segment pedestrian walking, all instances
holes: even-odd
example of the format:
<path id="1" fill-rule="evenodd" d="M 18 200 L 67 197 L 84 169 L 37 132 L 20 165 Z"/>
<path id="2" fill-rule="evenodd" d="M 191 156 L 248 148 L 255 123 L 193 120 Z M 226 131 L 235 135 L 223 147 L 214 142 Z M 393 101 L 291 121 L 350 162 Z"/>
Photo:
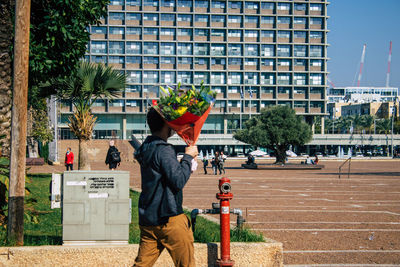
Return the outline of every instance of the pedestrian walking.
<path id="1" fill-rule="evenodd" d="M 220 152 L 219 161 L 219 165 L 220 175 L 222 171 L 225 174 L 224 164 L 227 157 L 226 156 L 223 152 L 223 151 Z"/>
<path id="2" fill-rule="evenodd" d="M 209 163 L 208 159 L 205 157 L 203 157 L 203 164 L 204 174 L 207 174 L 207 167 Z"/>
<path id="3" fill-rule="evenodd" d="M 106 166 L 108 163 L 110 171 L 111 170 L 115 170 L 117 166 L 120 166 L 121 159 L 120 157 L 120 153 L 116 147 L 115 148 L 114 142 L 112 139 L 109 143 L 109 147 L 106 158 L 105 162 Z"/>
<path id="4" fill-rule="evenodd" d="M 69 170 L 73 171 L 74 154 L 72 151 L 73 150 L 69 147 L 68 147 L 66 152 L 65 159 L 65 164 L 67 172 Z"/>
<path id="5" fill-rule="evenodd" d="M 194 241 L 189 218 L 184 214 L 182 206 L 183 198 L 182 190 L 189 179 L 191 174 L 192 162 L 198 155 L 198 151 L 196 146 L 189 146 L 185 148 L 185 153 L 180 161 L 177 160 L 175 150 L 171 144 L 167 143 L 167 139 L 172 136 L 172 130 L 160 115 L 154 108 L 151 108 L 147 114 L 147 123 L 151 131 L 151 135 L 147 137 L 141 146 L 135 154 L 136 158 L 140 164 L 141 172 L 141 187 L 142 191 L 139 200 L 139 212 L 140 240 L 139 252 L 135 260 L 134 266 L 141 267 L 153 266 L 162 251 L 166 248 L 171 256 L 175 266 L 180 266 L 191 267 L 195 266 L 194 255 Z"/>

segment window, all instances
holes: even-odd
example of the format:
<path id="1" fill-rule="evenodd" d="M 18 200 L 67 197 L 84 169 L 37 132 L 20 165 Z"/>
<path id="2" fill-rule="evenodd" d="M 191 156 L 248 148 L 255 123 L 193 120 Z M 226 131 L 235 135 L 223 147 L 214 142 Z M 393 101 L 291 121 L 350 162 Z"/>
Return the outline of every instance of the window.
<path id="1" fill-rule="evenodd" d="M 178 55 L 192 55 L 192 44 L 188 43 L 178 43 L 177 52 Z"/>
<path id="2" fill-rule="evenodd" d="M 141 6 L 141 0 L 125 0 L 127 6 Z"/>
<path id="3" fill-rule="evenodd" d="M 109 100 L 109 105 L 112 107 L 123 107 L 124 105 L 124 100 L 121 100 L 116 99 L 112 100 Z"/>
<path id="4" fill-rule="evenodd" d="M 188 28 L 181 28 L 183 29 L 178 29 L 178 36 L 187 36 L 191 37 L 193 34 L 192 29 Z"/>
<path id="5" fill-rule="evenodd" d="M 158 33 L 158 28 L 144 28 L 143 32 L 145 36 L 146 35 L 156 35 L 157 37 Z"/>
<path id="6" fill-rule="evenodd" d="M 175 15 L 173 14 L 161 14 L 161 21 L 169 21 L 167 22 L 175 21 Z"/>
<path id="7" fill-rule="evenodd" d="M 217 72 L 213 72 L 211 75 L 211 84 L 223 84 L 227 83 L 225 81 L 225 73 Z"/>
<path id="8" fill-rule="evenodd" d="M 310 84 L 313 85 L 322 85 L 322 74 L 315 73 L 311 73 L 313 74 L 310 74 Z"/>
<path id="9" fill-rule="evenodd" d="M 294 59 L 294 66 L 299 66 L 304 67 L 306 66 L 306 62 L 308 62 L 304 59 Z"/>
<path id="10" fill-rule="evenodd" d="M 294 56 L 297 57 L 306 57 L 307 55 L 307 46 L 301 45 L 295 45 L 294 48 Z"/>
<path id="11" fill-rule="evenodd" d="M 310 34 L 310 38 L 315 39 L 322 38 L 323 36 L 323 32 L 321 32 L 311 31 Z"/>
<path id="12" fill-rule="evenodd" d="M 209 60 L 208 58 L 195 58 L 195 64 L 200 65 L 204 65 L 208 66 Z"/>
<path id="13" fill-rule="evenodd" d="M 262 16 L 261 19 L 261 24 L 274 24 L 275 20 L 275 18 L 274 17 L 266 16 Z"/>
<path id="14" fill-rule="evenodd" d="M 241 73 L 235 72 L 231 72 L 230 74 L 229 72 L 228 79 L 228 84 L 242 84 L 242 78 L 243 74 Z M 239 92 L 234 92 L 237 93 Z M 230 93 L 232 93 L 231 91 Z"/>
<path id="15" fill-rule="evenodd" d="M 178 1 L 177 6 L 180 7 L 190 7 L 191 9 L 192 5 L 192 0 L 176 0 Z"/>
<path id="16" fill-rule="evenodd" d="M 175 7 L 175 0 L 161 0 L 161 6 L 164 7 Z"/>
<path id="17" fill-rule="evenodd" d="M 318 59 L 313 59 L 311 60 L 310 61 L 310 65 L 314 67 L 322 67 L 322 60 Z"/>
<path id="18" fill-rule="evenodd" d="M 144 71 L 143 76 L 143 82 L 146 83 L 158 83 L 158 72 L 156 71 Z"/>
<path id="19" fill-rule="evenodd" d="M 240 108 L 240 101 L 234 100 L 231 101 L 230 99 L 228 102 L 228 107 L 235 107 Z"/>
<path id="20" fill-rule="evenodd" d="M 226 63 L 226 59 L 224 58 L 212 58 L 211 60 L 211 64 L 213 65 L 217 64 L 221 65 L 225 65 Z"/>
<path id="21" fill-rule="evenodd" d="M 146 64 L 158 64 L 158 57 L 143 57 L 143 63 Z"/>
<path id="22" fill-rule="evenodd" d="M 294 31 L 294 38 L 306 38 L 306 32 L 304 31 Z"/>
<path id="23" fill-rule="evenodd" d="M 261 48 L 261 56 L 266 56 L 270 57 L 275 56 L 275 46 L 273 45 L 262 45 Z"/>
<path id="24" fill-rule="evenodd" d="M 184 72 L 180 71 L 179 73 L 178 71 L 177 82 L 180 82 L 184 84 L 190 84 L 192 83 L 191 72 Z"/>
<path id="25" fill-rule="evenodd" d="M 141 21 L 141 14 L 131 13 L 126 13 L 126 19 L 130 21 Z"/>
<path id="26" fill-rule="evenodd" d="M 310 24 L 313 25 L 322 25 L 322 18 L 312 17 L 310 19 Z"/>
<path id="27" fill-rule="evenodd" d="M 186 14 L 178 14 L 177 21 L 180 22 L 190 22 L 191 24 L 192 20 L 192 15 Z"/>
<path id="28" fill-rule="evenodd" d="M 195 72 L 194 77 L 194 83 L 196 84 L 200 84 L 203 80 L 205 84 L 208 84 L 209 82 L 209 74 L 205 72 Z"/>
<path id="29" fill-rule="evenodd" d="M 158 54 L 158 44 L 153 42 L 145 42 L 143 45 L 143 54 Z"/>
<path id="30" fill-rule="evenodd" d="M 161 74 L 161 83 L 172 84 L 176 83 L 176 79 L 175 72 L 167 71 L 162 71 Z"/>
<path id="31" fill-rule="evenodd" d="M 258 59 L 256 58 L 246 58 L 245 61 L 245 65 L 248 66 L 258 66 Z"/>
<path id="32" fill-rule="evenodd" d="M 258 73 L 252 72 L 246 72 L 244 77 L 245 83 L 245 84 L 249 84 L 256 85 L 258 84 Z"/>
<path id="33" fill-rule="evenodd" d="M 126 33 L 129 35 L 141 35 L 141 28 L 129 27 L 126 28 Z"/>
<path id="34" fill-rule="evenodd" d="M 245 56 L 257 56 L 259 55 L 258 46 L 259 45 L 253 44 L 246 44 L 245 47 Z"/>
<path id="35" fill-rule="evenodd" d="M 280 85 L 289 85 L 290 83 L 290 74 L 288 73 L 278 73 L 277 83 Z M 288 93 L 288 91 L 286 91 L 290 89 L 284 88 L 278 88 L 279 91 L 283 89 L 284 89 L 285 94 L 286 93 Z"/>
<path id="36" fill-rule="evenodd" d="M 209 3 L 208 0 L 195 0 L 195 7 L 198 8 L 207 8 L 209 7 Z"/>
<path id="37" fill-rule="evenodd" d="M 310 5 L 310 11 L 322 11 L 322 4 L 312 3 Z"/>
<path id="38" fill-rule="evenodd" d="M 291 32 L 289 31 L 278 31 L 278 38 L 285 38 L 289 39 L 290 37 Z"/>
<path id="39" fill-rule="evenodd" d="M 291 4 L 289 3 L 278 3 L 277 9 L 280 10 L 285 11 L 289 11 L 290 9 Z"/>
<path id="40" fill-rule="evenodd" d="M 158 0 L 143 0 L 143 5 L 146 6 L 158 7 Z"/>
<path id="41" fill-rule="evenodd" d="M 96 99 L 95 101 L 94 99 L 92 106 L 97 107 L 105 107 L 105 101 L 102 99 Z"/>
<path id="42" fill-rule="evenodd" d="M 138 107 L 139 105 L 138 101 L 139 102 L 140 101 L 134 100 L 126 100 L 126 106 L 129 107 Z"/>
<path id="43" fill-rule="evenodd" d="M 158 20 L 158 14 L 145 14 L 147 13 L 143 14 L 143 21 L 148 21 L 157 22 Z"/>
<path id="44" fill-rule="evenodd" d="M 93 62 L 98 63 L 107 63 L 107 57 L 105 56 L 92 56 L 91 59 Z"/>
<path id="45" fill-rule="evenodd" d="M 100 27 L 92 26 L 91 29 L 91 33 L 94 34 L 106 34 L 107 32 L 107 28 L 105 27 Z"/>
<path id="46" fill-rule="evenodd" d="M 124 42 L 109 42 L 109 54 L 123 54 L 124 52 Z"/>
<path id="47" fill-rule="evenodd" d="M 225 16 L 221 15 L 212 15 L 211 18 L 212 22 L 215 23 L 225 23 Z"/>
<path id="48" fill-rule="evenodd" d="M 127 71 L 127 82 L 130 83 L 141 83 L 141 71 Z"/>
<path id="49" fill-rule="evenodd" d="M 279 24 L 290 24 L 291 18 L 289 17 L 278 17 L 277 22 Z"/>
<path id="50" fill-rule="evenodd" d="M 295 94 L 301 94 L 305 95 L 306 93 L 306 89 L 301 87 L 295 87 L 293 91 Z M 304 74 L 294 74 L 296 78 L 296 75 L 302 75 Z M 304 77 L 304 80 L 307 78 L 305 77 Z M 301 80 L 303 77 L 301 76 L 302 78 L 300 78 Z"/>
<path id="51" fill-rule="evenodd" d="M 269 66 L 273 67 L 275 63 L 275 60 L 273 59 L 262 59 L 261 61 L 261 65 L 264 66 Z"/>
<path id="52" fill-rule="evenodd" d="M 161 36 L 170 36 L 174 37 L 175 35 L 175 29 L 171 28 L 161 28 Z"/>
<path id="53" fill-rule="evenodd" d="M 109 56 L 108 64 L 109 63 L 120 64 L 124 64 L 125 60 L 124 57 L 120 56 Z"/>
<path id="54" fill-rule="evenodd" d="M 280 57 L 290 57 L 291 55 L 291 51 L 290 53 L 291 47 L 290 45 L 278 45 L 277 52 L 277 56 Z"/>
<path id="55" fill-rule="evenodd" d="M 323 47 L 321 46 L 317 46 L 311 45 L 310 48 L 310 57 L 323 57 Z"/>
<path id="56" fill-rule="evenodd" d="M 228 7 L 232 9 L 241 9 L 242 7 L 242 2 L 236 1 L 229 1 L 228 3 Z"/>
<path id="57" fill-rule="evenodd" d="M 225 37 L 225 30 L 223 29 L 212 29 L 211 32 L 211 36 L 224 37 Z"/>
<path id="58" fill-rule="evenodd" d="M 228 64 L 231 65 L 236 65 L 241 66 L 243 65 L 243 61 L 242 58 L 229 58 L 228 60 Z"/>
<path id="59" fill-rule="evenodd" d="M 124 13 L 110 12 L 109 15 L 109 19 L 112 20 L 124 20 Z"/>
<path id="60" fill-rule="evenodd" d="M 212 0 L 211 5 L 212 8 L 225 9 L 225 5 L 226 1 L 218 1 Z"/>
<path id="61" fill-rule="evenodd" d="M 176 54 L 175 49 L 175 43 L 161 43 L 160 48 L 160 54 L 163 55 L 174 55 Z"/>
<path id="62" fill-rule="evenodd" d="M 141 62 L 141 57 L 137 56 L 127 56 L 126 59 L 126 63 L 131 64 L 140 64 Z"/>
<path id="63" fill-rule="evenodd" d="M 294 17 L 293 21 L 295 25 L 296 24 L 307 24 L 307 18 L 303 17 Z"/>
<path id="64" fill-rule="evenodd" d="M 270 31 L 262 30 L 261 33 L 261 37 L 264 38 L 274 38 L 274 31 Z"/>
<path id="65" fill-rule="evenodd" d="M 285 59 L 279 59 L 278 62 L 278 66 L 282 66 L 289 67 L 291 64 L 291 60 Z"/>
<path id="66" fill-rule="evenodd" d="M 233 16 L 228 16 L 228 23 L 242 23 L 242 17 L 240 16 L 231 15 Z"/>
<path id="67" fill-rule="evenodd" d="M 258 24 L 259 18 L 260 17 L 254 16 L 245 16 L 245 23 L 251 23 Z"/>
<path id="68" fill-rule="evenodd" d="M 299 11 L 306 11 L 307 7 L 308 6 L 304 3 L 295 3 L 294 6 L 294 10 Z"/>
<path id="69" fill-rule="evenodd" d="M 275 3 L 267 2 L 261 2 L 261 9 L 268 10 L 274 10 L 275 8 Z"/>
<path id="70" fill-rule="evenodd" d="M 225 56 L 226 54 L 226 48 L 225 44 L 211 44 L 211 55 L 214 56 Z"/>
<path id="71" fill-rule="evenodd" d="M 161 64 L 175 64 L 175 58 L 173 57 L 161 57 L 161 61 L 160 59 Z"/>
<path id="72" fill-rule="evenodd" d="M 240 44 L 228 44 L 228 55 L 231 56 L 242 56 L 242 45 Z"/>
<path id="73" fill-rule="evenodd" d="M 192 63 L 192 58 L 188 57 L 179 57 L 178 60 L 178 64 L 187 64 L 191 65 Z"/>
<path id="74" fill-rule="evenodd" d="M 306 85 L 306 74 L 299 73 L 295 73 L 294 76 L 294 85 Z"/>
<path id="75" fill-rule="evenodd" d="M 264 84 L 271 85 L 275 84 L 275 75 L 272 73 L 261 73 L 261 83 Z M 268 93 L 273 93 L 273 89 L 272 92 L 269 91 Z"/>
<path id="76" fill-rule="evenodd" d="M 258 10 L 259 8 L 259 3 L 255 2 L 247 2 L 246 0 L 245 4 L 245 8 L 247 9 L 254 10 Z"/>
<path id="77" fill-rule="evenodd" d="M 258 38 L 258 31 L 256 30 L 245 30 L 245 37 L 252 38 Z"/>
<path id="78" fill-rule="evenodd" d="M 209 19 L 209 16 L 207 15 L 195 15 L 195 22 L 201 22 L 208 23 Z"/>
<path id="79" fill-rule="evenodd" d="M 194 47 L 195 51 L 194 49 L 194 54 L 197 55 L 209 55 L 209 44 L 205 43 L 196 43 Z"/>
<path id="80" fill-rule="evenodd" d="M 195 29 L 195 36 L 209 36 L 209 30 L 207 29 Z"/>

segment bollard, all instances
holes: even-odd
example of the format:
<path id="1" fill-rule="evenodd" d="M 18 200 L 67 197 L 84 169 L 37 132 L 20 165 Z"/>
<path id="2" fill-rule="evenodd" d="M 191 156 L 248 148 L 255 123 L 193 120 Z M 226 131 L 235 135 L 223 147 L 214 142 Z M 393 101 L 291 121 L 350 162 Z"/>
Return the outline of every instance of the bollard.
<path id="1" fill-rule="evenodd" d="M 219 188 L 220 192 L 216 194 L 216 198 L 220 200 L 220 229 L 221 251 L 221 258 L 216 261 L 217 266 L 234 266 L 234 261 L 230 259 L 230 203 L 229 201 L 233 198 L 233 194 L 230 192 L 231 188 L 230 179 L 226 178 L 227 177 L 222 177 L 219 181 Z"/>

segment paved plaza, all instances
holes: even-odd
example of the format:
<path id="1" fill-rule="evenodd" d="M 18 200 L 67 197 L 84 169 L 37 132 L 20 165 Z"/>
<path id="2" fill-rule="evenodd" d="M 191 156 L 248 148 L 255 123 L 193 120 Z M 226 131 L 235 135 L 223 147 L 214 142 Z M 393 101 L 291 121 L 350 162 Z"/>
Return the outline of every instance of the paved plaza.
<path id="1" fill-rule="evenodd" d="M 285 265 L 324 265 L 329 264 L 363 266 L 378 264 L 389 266 L 400 265 L 400 160 L 352 160 L 350 178 L 344 175 L 338 180 L 338 167 L 344 162 L 337 160 L 319 160 L 326 167 L 321 170 L 251 170 L 238 168 L 244 160 L 228 160 L 226 164 L 226 176 L 232 180 L 232 188 L 234 196 L 232 207 L 242 209 L 248 225 L 251 229 L 262 232 L 264 236 L 283 243 Z M 211 208 L 211 203 L 216 201 L 215 197 L 219 176 L 212 175 L 209 167 L 209 175 L 204 175 L 201 168 L 192 176 L 184 191 L 184 205 L 189 208 Z M 123 162 L 120 169 L 131 171 L 131 187 L 140 188 L 140 175 L 138 165 L 134 163 Z M 31 172 L 50 172 L 63 170 L 62 166 L 31 167 Z M 103 163 L 97 162 L 92 164 L 92 169 L 107 169 Z M 235 223 L 235 217 L 231 217 L 232 223 Z"/>

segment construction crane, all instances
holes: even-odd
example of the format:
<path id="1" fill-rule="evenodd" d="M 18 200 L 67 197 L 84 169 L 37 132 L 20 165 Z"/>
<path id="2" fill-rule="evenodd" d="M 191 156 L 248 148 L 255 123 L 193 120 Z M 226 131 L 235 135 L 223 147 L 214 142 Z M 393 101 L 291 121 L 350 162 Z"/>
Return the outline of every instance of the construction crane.
<path id="1" fill-rule="evenodd" d="M 390 41 L 389 55 L 388 60 L 388 67 L 386 77 L 386 87 L 389 87 L 390 73 L 391 60 L 392 54 L 392 41 Z"/>
<path id="2" fill-rule="evenodd" d="M 365 57 L 366 48 L 366 44 L 364 44 L 363 47 L 362 55 L 361 60 L 359 74 L 358 76 L 357 87 L 360 87 L 360 83 L 362 75 L 362 73 Z"/>

